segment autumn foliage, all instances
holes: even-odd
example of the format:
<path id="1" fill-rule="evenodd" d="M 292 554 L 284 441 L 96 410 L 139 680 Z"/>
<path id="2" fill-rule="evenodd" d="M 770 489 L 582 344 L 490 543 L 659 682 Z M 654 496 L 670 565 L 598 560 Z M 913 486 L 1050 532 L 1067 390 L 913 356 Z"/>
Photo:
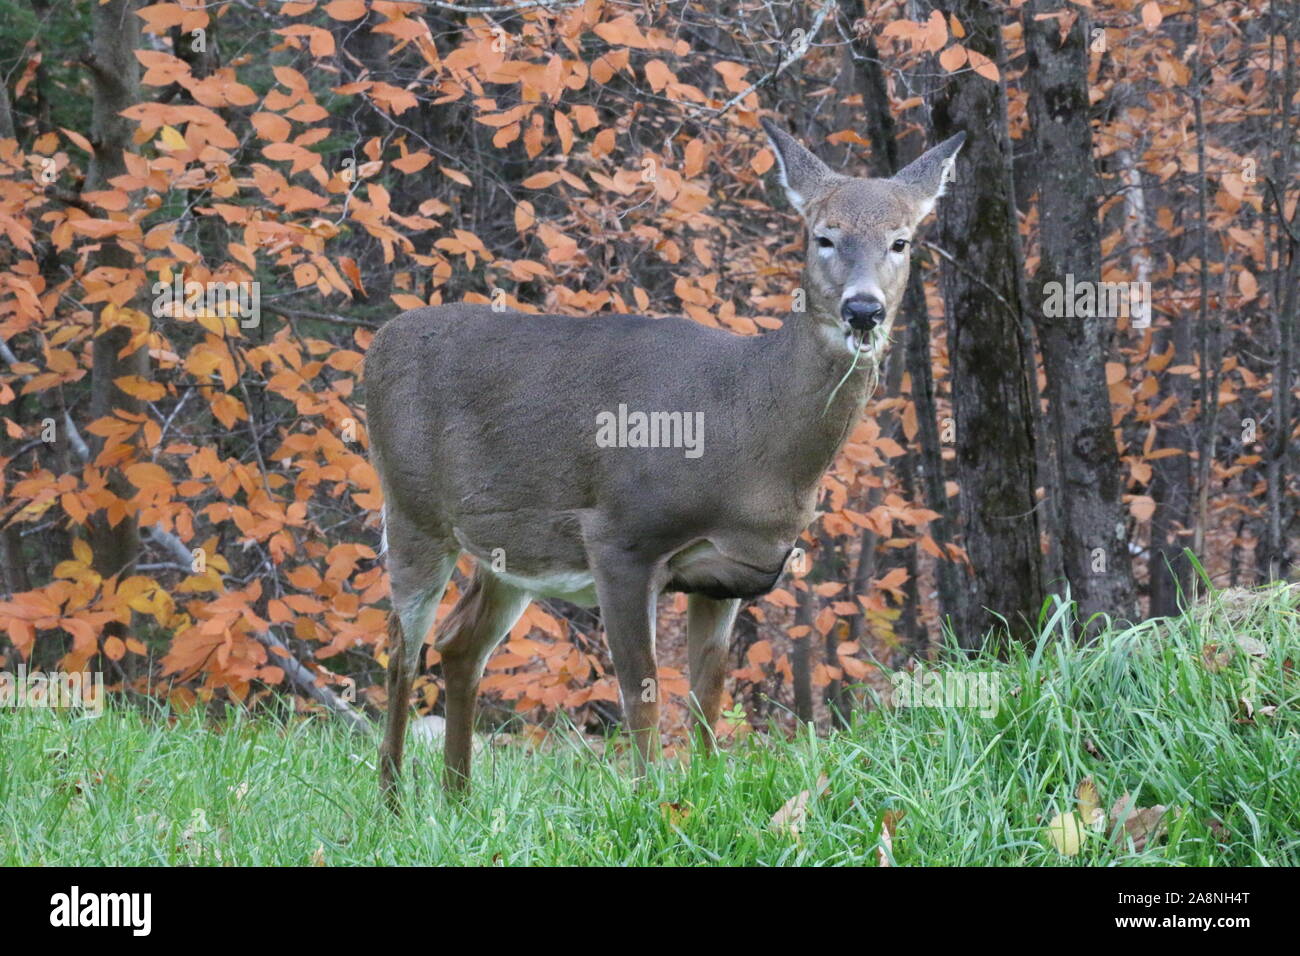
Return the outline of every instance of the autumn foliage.
<path id="1" fill-rule="evenodd" d="M 1006 4 L 1002 65 L 969 46 L 961 18 L 936 8 L 913 20 L 902 3 L 780 5 L 780 22 L 806 30 L 829 7 L 813 46 L 794 46 L 759 3 L 635 5 L 596 0 L 553 7 L 342 0 L 230 5 L 187 0 L 140 6 L 132 146 L 108 189 L 82 189 L 95 144 L 90 130 L 59 123 L 45 71 L 61 56 L 73 64 L 76 96 L 89 97 L 94 71 L 76 68 L 77 48 L 32 36 L 8 91 L 17 128 L 0 146 L 0 312 L 5 599 L 0 606 L 4 659 L 103 669 L 118 688 L 173 702 L 255 701 L 284 690 L 315 707 L 290 678 L 291 659 L 343 697 L 381 707 L 388 586 L 379 551 L 382 495 L 367 457 L 363 359 L 375 327 L 402 309 L 451 301 L 500 302 L 523 311 L 676 313 L 745 335 L 778 326 L 798 280 L 804 238 L 769 183 L 772 160 L 756 121 L 767 110 L 798 119 L 822 152 L 856 173 L 881 146 L 868 140 L 862 111 L 892 108 L 904 138 L 926 140 L 920 74 L 971 71 L 985 83 L 1006 83 L 1012 140 L 1027 135 L 1019 3 Z M 876 396 L 824 484 L 824 515 L 807 537 L 808 566 L 743 615 L 734 668 L 736 693 L 762 714 L 791 693 L 794 647 L 813 647 L 807 680 L 821 690 L 871 680 L 877 660 L 891 661 L 938 639 L 932 581 L 941 562 L 969 574 L 960 538 L 937 541 L 931 524 L 942 515 L 915 479 L 920 431 L 912 378 L 900 372 Z M 1264 450 L 1236 422 L 1265 422 L 1276 381 L 1263 342 L 1281 290 L 1265 172 L 1270 131 L 1258 114 L 1272 38 L 1253 4 L 1226 2 L 1200 15 L 1215 52 L 1206 143 L 1213 311 L 1224 319 L 1213 362 L 1219 413 L 1201 556 L 1215 575 L 1237 568 L 1262 532 Z M 1099 110 L 1094 148 L 1103 177 L 1103 279 L 1129 280 L 1140 266 L 1155 286 L 1155 325 L 1185 321 L 1197 308 L 1196 269 L 1176 244 L 1193 227 L 1197 145 L 1186 123 L 1193 68 L 1169 22 L 1194 17 L 1190 4 L 1098 0 L 1064 5 L 1061 29 L 1082 9 L 1104 34 L 1088 80 Z M 1121 319 L 1106 371 L 1131 537 L 1141 544 L 1157 507 L 1150 488 L 1157 461 L 1195 450 L 1160 433 L 1203 427 L 1202 406 L 1170 389 L 1177 376 L 1201 381 L 1208 359 L 1198 348 L 1176 363 L 1172 344 Z M 594 615 L 553 603 L 532 606 L 490 663 L 483 690 L 532 722 L 564 709 L 583 722 L 616 714 L 616 689 Z M 104 383 L 142 409 L 89 417 L 95 338 L 124 328 L 124 354 L 146 350 L 148 372 Z M 257 321 L 229 309 L 183 308 L 161 292 L 178 281 L 258 287 Z M 951 389 L 935 254 L 923 254 L 937 415 L 943 422 Z M 103 567 L 85 535 L 91 521 L 141 528 L 139 552 L 128 567 Z M 890 104 L 872 103 L 846 78 L 867 39 L 888 68 Z M 1127 221 L 1124 197 L 1135 176 L 1147 185 L 1143 229 Z M 439 706 L 436 665 L 415 684 L 420 707 Z M 679 705 L 687 686 L 671 653 L 661 676 Z M 1028 271 L 1037 267 L 1033 206 L 1022 220 Z M 662 641 L 672 649 L 682 603 L 665 602 Z M 104 265 L 98 254 L 110 245 L 130 253 L 130 268 Z M 1297 189 L 1280 192 L 1293 224 Z"/>

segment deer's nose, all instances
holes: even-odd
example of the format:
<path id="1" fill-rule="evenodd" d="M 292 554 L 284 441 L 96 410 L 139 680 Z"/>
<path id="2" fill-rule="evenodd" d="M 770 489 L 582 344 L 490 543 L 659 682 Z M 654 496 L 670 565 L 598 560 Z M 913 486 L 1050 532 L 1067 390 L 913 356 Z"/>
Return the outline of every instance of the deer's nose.
<path id="1" fill-rule="evenodd" d="M 866 332 L 871 330 L 883 321 L 885 314 L 884 305 L 875 297 L 863 295 L 856 295 L 842 302 L 841 309 L 841 316 L 853 329 Z"/>

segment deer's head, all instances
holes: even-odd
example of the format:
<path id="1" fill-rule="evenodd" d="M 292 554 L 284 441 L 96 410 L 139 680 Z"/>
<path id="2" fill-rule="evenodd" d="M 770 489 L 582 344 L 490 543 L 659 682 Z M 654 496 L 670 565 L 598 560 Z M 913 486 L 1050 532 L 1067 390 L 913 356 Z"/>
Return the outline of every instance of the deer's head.
<path id="1" fill-rule="evenodd" d="M 805 220 L 809 235 L 803 282 L 809 321 L 815 322 L 832 348 L 853 354 L 862 349 L 878 358 L 887 344 L 894 318 L 906 288 L 913 234 L 940 197 L 966 134 L 961 132 L 929 150 L 888 180 L 839 175 L 789 135 L 765 118 L 762 123 L 777 157 L 781 181 L 790 202 Z"/>

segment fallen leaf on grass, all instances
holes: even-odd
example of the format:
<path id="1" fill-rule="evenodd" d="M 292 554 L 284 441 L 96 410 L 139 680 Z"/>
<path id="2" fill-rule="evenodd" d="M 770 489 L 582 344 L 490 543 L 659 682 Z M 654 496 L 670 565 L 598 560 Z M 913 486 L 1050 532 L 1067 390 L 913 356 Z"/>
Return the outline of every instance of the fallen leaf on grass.
<path id="1" fill-rule="evenodd" d="M 1073 857 L 1079 854 L 1084 837 L 1084 830 L 1082 822 L 1073 811 L 1055 815 L 1048 824 L 1048 836 L 1052 845 L 1061 855 Z"/>
<path id="2" fill-rule="evenodd" d="M 682 826 L 690 816 L 692 808 L 688 805 L 672 802 L 660 802 L 659 807 L 661 815 L 670 826 Z"/>
<path id="3" fill-rule="evenodd" d="M 1076 790 L 1076 796 L 1079 817 L 1087 825 L 1095 827 L 1099 821 L 1104 821 L 1104 816 L 1100 809 L 1100 798 L 1095 784 L 1090 776 L 1083 779 Z"/>
<path id="4" fill-rule="evenodd" d="M 809 790 L 804 790 L 787 801 L 771 818 L 769 827 L 779 833 L 787 833 L 797 842 L 806 817 L 806 807 L 815 794 Z M 815 786 L 817 797 L 825 792 L 828 786 L 828 778 L 824 774 L 819 776 Z"/>
<path id="5" fill-rule="evenodd" d="M 893 855 L 893 833 L 897 831 L 898 826 L 906 814 L 906 810 L 888 810 L 883 814 L 880 839 L 881 845 L 877 849 L 879 865 L 886 868 L 892 866 L 890 861 Z"/>
<path id="6" fill-rule="evenodd" d="M 1132 840 L 1134 850 L 1139 851 L 1157 842 L 1167 834 L 1168 827 L 1167 820 L 1169 816 L 1177 817 L 1180 812 L 1161 805 L 1149 807 L 1137 807 L 1131 795 L 1126 792 L 1110 809 L 1110 821 L 1116 845 L 1123 846 L 1125 837 Z"/>
<path id="7" fill-rule="evenodd" d="M 1048 824 L 1048 837 L 1053 847 L 1063 856 L 1077 856 L 1090 831 L 1099 832 L 1105 828 L 1106 816 L 1100 805 L 1100 797 L 1095 783 L 1090 776 L 1084 778 L 1075 789 L 1077 812 L 1057 813 Z"/>
<path id="8" fill-rule="evenodd" d="M 1202 651 L 1202 660 L 1206 669 L 1212 673 L 1216 673 L 1227 667 L 1231 660 L 1233 652 L 1231 648 L 1223 648 L 1217 644 L 1210 643 L 1203 646 Z"/>
<path id="9" fill-rule="evenodd" d="M 1246 635 L 1237 635 L 1234 639 L 1237 647 L 1247 655 L 1261 657 L 1267 655 L 1267 649 L 1264 643 L 1256 638 Z"/>

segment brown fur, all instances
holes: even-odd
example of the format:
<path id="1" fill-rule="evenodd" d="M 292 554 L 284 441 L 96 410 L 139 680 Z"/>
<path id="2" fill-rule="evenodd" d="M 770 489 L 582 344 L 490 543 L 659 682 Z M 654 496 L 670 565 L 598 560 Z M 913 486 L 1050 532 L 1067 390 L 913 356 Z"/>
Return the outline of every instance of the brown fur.
<path id="1" fill-rule="evenodd" d="M 893 180 L 858 180 L 834 174 L 784 133 L 768 129 L 782 161 L 784 181 L 814 235 L 833 227 L 842 254 L 827 256 L 811 241 L 804 278 L 809 308 L 772 333 L 747 338 L 678 318 L 534 316 L 463 304 L 410 310 L 380 329 L 366 357 L 366 389 L 372 457 L 385 493 L 386 532 L 396 625 L 390 632 L 389 719 L 381 754 L 381 783 L 391 801 L 400 766 L 410 686 L 424 640 L 458 554 L 466 549 L 479 560 L 473 579 L 437 637 L 446 679 L 447 725 L 445 776 L 449 790 L 467 787 L 476 693 L 485 661 L 534 596 L 557 596 L 600 606 L 640 765 L 651 756 L 657 742 L 658 698 L 654 644 L 655 599 L 665 588 L 688 592 L 692 701 L 706 734 L 719 717 L 727 638 L 741 599 L 771 589 L 799 535 L 813 517 L 819 483 L 857 420 L 874 381 L 906 277 L 906 261 L 879 247 L 899 228 L 913 229 L 938 192 L 958 142 L 936 147 Z M 703 456 L 687 457 L 680 448 L 602 447 L 597 441 L 597 418 L 622 404 L 635 411 L 703 414 Z M 851 352 L 839 297 L 853 282 L 871 282 L 886 296 L 887 322 L 862 353 Z"/>

